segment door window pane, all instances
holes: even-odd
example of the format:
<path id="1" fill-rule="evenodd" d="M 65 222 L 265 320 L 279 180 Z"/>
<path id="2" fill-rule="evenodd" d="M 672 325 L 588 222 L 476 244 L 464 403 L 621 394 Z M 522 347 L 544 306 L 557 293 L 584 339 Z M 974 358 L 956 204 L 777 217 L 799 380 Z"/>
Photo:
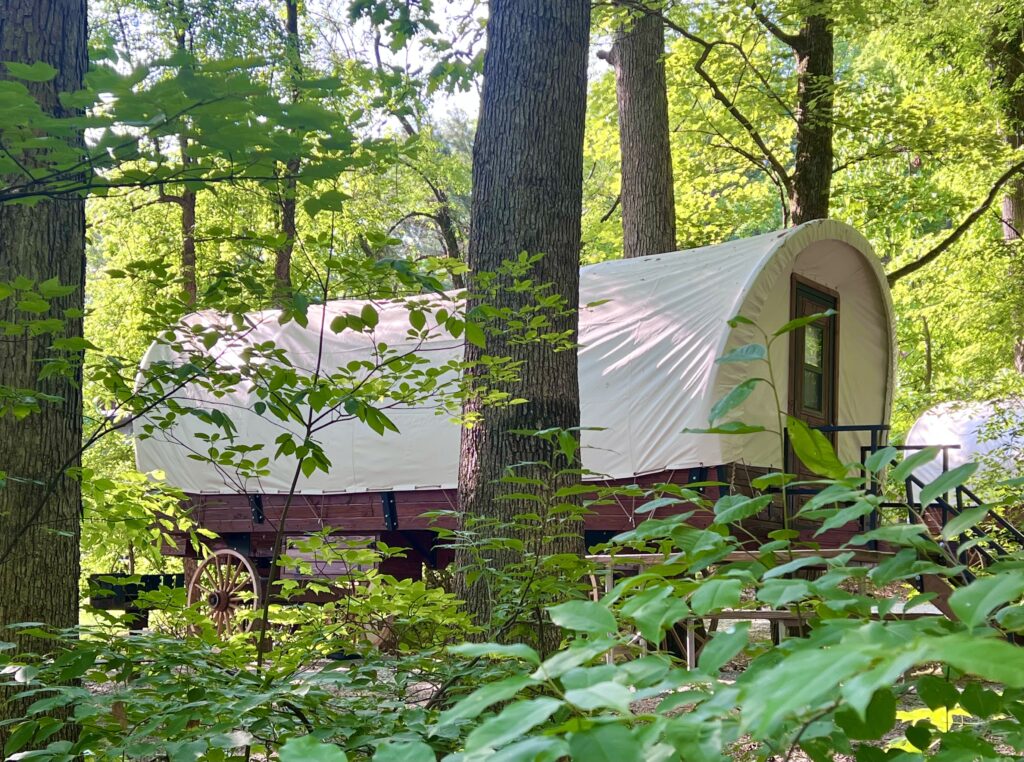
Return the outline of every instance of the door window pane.
<path id="1" fill-rule="evenodd" d="M 822 373 L 811 368 L 804 367 L 803 376 L 803 397 L 802 404 L 805 409 L 818 412 L 823 412 L 823 404 Z"/>
<path id="2" fill-rule="evenodd" d="M 804 362 L 806 366 L 820 371 L 823 367 L 823 345 L 824 331 L 823 326 L 816 324 L 812 324 L 805 328 Z"/>

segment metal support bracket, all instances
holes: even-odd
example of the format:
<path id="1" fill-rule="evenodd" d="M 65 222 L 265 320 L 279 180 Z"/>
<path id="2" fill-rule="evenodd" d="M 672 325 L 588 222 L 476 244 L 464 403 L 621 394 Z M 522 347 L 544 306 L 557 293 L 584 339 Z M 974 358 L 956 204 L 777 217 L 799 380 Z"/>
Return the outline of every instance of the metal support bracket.
<path id="1" fill-rule="evenodd" d="M 396 500 L 393 492 L 382 492 L 381 500 L 385 528 L 390 531 L 398 530 L 398 521 Z"/>
<path id="2" fill-rule="evenodd" d="M 262 524 L 265 522 L 265 518 L 262 495 L 256 494 L 252 495 L 247 495 L 247 497 L 252 517 L 253 524 Z"/>

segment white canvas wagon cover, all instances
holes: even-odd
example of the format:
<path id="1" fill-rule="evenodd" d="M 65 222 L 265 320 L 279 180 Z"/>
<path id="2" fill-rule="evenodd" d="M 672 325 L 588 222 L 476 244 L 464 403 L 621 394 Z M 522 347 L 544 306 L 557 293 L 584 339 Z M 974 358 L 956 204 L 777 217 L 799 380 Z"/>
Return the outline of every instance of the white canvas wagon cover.
<path id="1" fill-rule="evenodd" d="M 698 249 L 582 267 L 580 304 L 603 303 L 581 311 L 579 349 L 582 426 L 602 428 L 583 434 L 583 466 L 610 479 L 735 462 L 779 468 L 782 464 L 777 436 L 767 433 L 739 436 L 684 434 L 683 429 L 706 428 L 711 406 L 740 381 L 765 374 L 764 364 L 717 364 L 714 360 L 732 348 L 758 340 L 751 326 L 728 327 L 729 319 L 742 313 L 770 332 L 790 319 L 791 274 L 796 273 L 839 294 L 838 424 L 877 424 L 889 421 L 894 354 L 891 301 L 882 268 L 866 240 L 851 227 L 824 219 L 790 229 Z M 324 430 L 318 438 L 332 464 L 329 474 L 318 471 L 298 481 L 298 492 L 308 494 L 451 488 L 457 486 L 460 428 L 431 406 L 393 408 L 386 412 L 401 431 L 378 435 L 359 420 L 344 420 Z M 269 476 L 239 482 L 212 465 L 189 458 L 189 451 L 206 452 L 202 435 L 211 429 L 195 416 L 180 416 L 170 430 L 136 440 L 137 466 L 143 472 L 162 472 L 168 482 L 190 493 L 281 493 L 289 490 L 296 462 L 288 456 L 271 461 Z M 408 343 L 409 312 L 405 303 L 377 305 L 380 318 L 373 335 L 320 329 L 339 314 L 359 312 L 361 303 L 340 301 L 310 308 L 308 327 L 279 322 L 276 310 L 252 314 L 251 342 L 272 341 L 294 357 L 314 357 L 323 332 L 325 364 L 337 366 L 370 354 L 373 342 Z M 246 387 L 218 399 L 195 388 L 184 388 L 182 403 L 222 409 L 236 425 L 240 443 L 264 445 L 264 453 L 272 456 L 281 423 L 252 411 L 257 397 Z M 734 417 L 776 429 L 775 401 L 768 386 L 761 384 Z M 789 342 L 781 339 L 773 348 L 772 359 L 782 405 L 786 406 Z M 447 337 L 429 343 L 425 355 L 438 364 L 462 357 L 462 343 Z M 166 344 L 156 343 L 148 352 L 142 364 L 185 362 Z M 855 460 L 867 435 L 840 435 L 840 456 Z M 217 318 L 200 312 L 186 320 L 193 324 Z"/>
<path id="2" fill-rule="evenodd" d="M 936 446 L 948 446 L 947 465 L 951 470 L 969 462 L 977 462 L 981 469 L 967 485 L 975 490 L 986 478 L 996 479 L 1020 476 L 1024 460 L 1024 400 L 1015 398 L 994 402 L 945 402 L 927 410 L 918 417 L 907 434 L 906 444 L 917 447 Z M 942 472 L 943 459 L 939 457 L 915 469 L 915 476 L 925 484 L 937 478 Z"/>

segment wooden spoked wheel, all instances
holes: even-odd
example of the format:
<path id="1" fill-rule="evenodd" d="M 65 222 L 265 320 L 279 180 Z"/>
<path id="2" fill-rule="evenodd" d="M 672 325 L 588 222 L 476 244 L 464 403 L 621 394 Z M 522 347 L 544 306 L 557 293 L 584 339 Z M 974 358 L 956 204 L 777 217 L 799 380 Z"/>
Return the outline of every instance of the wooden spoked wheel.
<path id="1" fill-rule="evenodd" d="M 187 588 L 189 606 L 199 603 L 213 623 L 220 637 L 228 637 L 240 632 L 247 632 L 253 627 L 253 617 L 246 612 L 254 613 L 260 606 L 260 579 L 250 560 L 239 552 L 229 549 L 221 549 L 214 552 L 199 565 Z"/>

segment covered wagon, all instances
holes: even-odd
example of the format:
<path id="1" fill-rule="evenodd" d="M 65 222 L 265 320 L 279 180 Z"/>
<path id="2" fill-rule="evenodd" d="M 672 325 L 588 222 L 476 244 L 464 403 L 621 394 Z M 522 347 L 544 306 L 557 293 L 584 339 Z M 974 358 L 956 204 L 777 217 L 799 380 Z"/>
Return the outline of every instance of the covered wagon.
<path id="1" fill-rule="evenodd" d="M 925 483 L 932 481 L 943 471 L 953 469 L 970 462 L 978 463 L 979 468 L 970 485 L 980 488 L 986 480 L 993 481 L 1021 475 L 1024 458 L 1024 401 L 1017 398 L 995 401 L 957 401 L 941 403 L 923 412 L 915 421 L 906 437 L 906 445 L 916 447 L 939 446 L 940 456 L 914 470 L 916 477 Z"/>
<path id="2" fill-rule="evenodd" d="M 581 311 L 578 352 L 583 434 L 582 460 L 595 482 L 642 485 L 715 481 L 729 485 L 708 490 L 743 489 L 754 474 L 795 467 L 776 434 L 719 435 L 687 431 L 708 428 L 713 404 L 753 374 L 764 375 L 764 367 L 715 361 L 731 350 L 760 340 L 753 324 L 729 320 L 741 315 L 770 333 L 793 318 L 835 311 L 774 343 L 771 361 L 782 408 L 832 437 L 844 461 L 860 460 L 864 448 L 879 444 L 889 418 L 894 372 L 893 309 L 884 273 L 868 242 L 851 227 L 828 220 L 714 246 L 586 266 L 581 271 Z M 406 559 L 390 559 L 388 572 L 415 576 L 424 565 L 442 564 L 428 512 L 456 509 L 460 425 L 428 402 L 391 406 L 386 413 L 398 430 L 378 434 L 359 419 L 340 419 L 317 436 L 332 467 L 298 477 L 285 531 L 293 536 L 329 528 L 342 535 L 370 536 L 409 549 Z M 137 466 L 142 472 L 157 472 L 186 493 L 195 518 L 221 538 L 213 545 L 250 560 L 257 569 L 269 563 L 275 530 L 297 469 L 292 455 L 271 458 L 262 476 L 245 476 L 196 455 L 209 450 L 210 416 L 180 415 L 166 428 L 136 425 Z M 373 330 L 332 332 L 326 328 L 340 316 L 361 313 L 361 302 L 340 301 L 310 308 L 307 325 L 281 321 L 275 310 L 248 315 L 244 342 L 270 343 L 307 365 L 318 352 L 324 365 L 340 367 L 371 354 L 382 341 L 398 347 L 410 342 L 408 302 L 376 303 Z M 232 420 L 239 441 L 262 444 L 269 455 L 283 425 L 262 410 L 250 384 L 214 394 L 200 385 L 184 385 L 176 395 L 182 404 L 221 412 Z M 584 530 L 591 543 L 632 527 L 645 517 L 640 500 L 599 507 L 586 520 Z M 777 430 L 776 400 L 769 386 L 761 382 L 731 418 Z M 416 345 L 423 362 L 439 367 L 462 358 L 462 340 L 440 334 Z M 192 361 L 171 343 L 154 343 L 142 365 L 170 367 Z M 749 523 L 759 535 L 781 526 L 783 507 L 772 507 Z M 236 337 L 234 346 L 214 345 L 200 349 L 225 356 L 242 351 Z M 201 313 L 186 320 L 194 332 L 219 317 Z M 188 555 L 193 552 L 184 541 L 169 552 Z"/>

